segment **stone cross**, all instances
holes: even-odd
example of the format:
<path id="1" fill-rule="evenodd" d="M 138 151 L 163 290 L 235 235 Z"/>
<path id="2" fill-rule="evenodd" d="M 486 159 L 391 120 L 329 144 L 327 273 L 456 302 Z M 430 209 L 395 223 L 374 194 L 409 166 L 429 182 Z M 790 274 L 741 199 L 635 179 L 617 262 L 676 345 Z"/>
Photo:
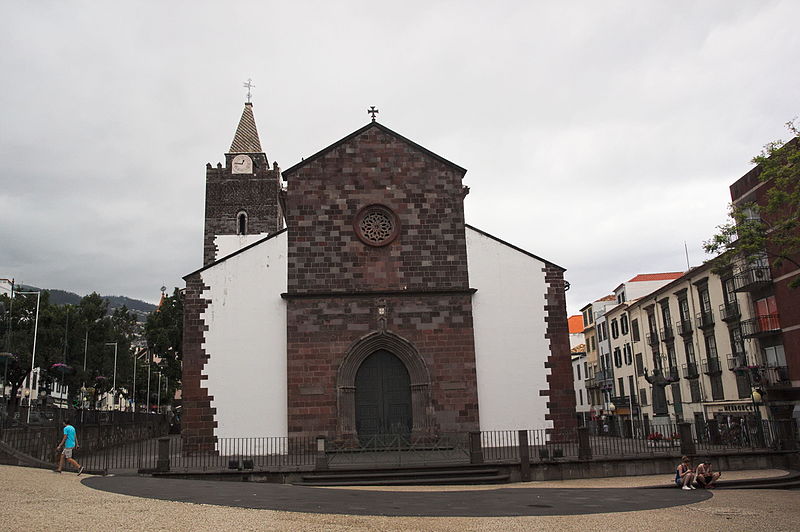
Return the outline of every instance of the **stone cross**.
<path id="1" fill-rule="evenodd" d="M 375 115 L 379 113 L 379 110 L 374 107 L 376 106 L 371 106 L 367 111 L 368 114 L 371 114 L 372 118 L 372 121 L 375 122 L 376 120 Z"/>

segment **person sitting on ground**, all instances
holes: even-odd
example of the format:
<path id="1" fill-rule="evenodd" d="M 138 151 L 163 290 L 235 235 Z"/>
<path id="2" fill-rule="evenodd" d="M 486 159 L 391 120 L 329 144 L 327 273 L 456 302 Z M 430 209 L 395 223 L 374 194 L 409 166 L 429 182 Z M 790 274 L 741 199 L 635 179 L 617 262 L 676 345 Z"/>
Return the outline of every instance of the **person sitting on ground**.
<path id="1" fill-rule="evenodd" d="M 696 489 L 692 484 L 694 476 L 689 458 L 687 456 L 683 456 L 681 460 L 681 464 L 677 465 L 675 481 L 676 486 L 684 490 L 689 490 Z"/>
<path id="2" fill-rule="evenodd" d="M 78 442 L 75 428 L 66 420 L 62 421 L 63 427 L 63 436 L 60 443 L 56 448 L 57 451 L 61 451 L 57 468 L 54 472 L 61 473 L 63 468 L 65 458 L 72 465 L 78 470 L 78 475 L 81 475 L 84 469 L 73 457 L 73 450 L 78 447 Z"/>
<path id="3" fill-rule="evenodd" d="M 699 464 L 696 471 L 695 480 L 698 486 L 702 488 L 715 488 L 715 482 L 720 478 L 721 474 L 713 471 L 710 461 L 706 460 Z"/>

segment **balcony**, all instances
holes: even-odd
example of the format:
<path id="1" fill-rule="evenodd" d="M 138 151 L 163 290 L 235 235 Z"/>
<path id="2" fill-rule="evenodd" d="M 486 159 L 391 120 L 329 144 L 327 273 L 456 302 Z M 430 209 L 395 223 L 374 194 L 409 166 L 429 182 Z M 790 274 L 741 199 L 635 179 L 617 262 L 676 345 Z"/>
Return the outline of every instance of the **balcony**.
<path id="1" fill-rule="evenodd" d="M 716 357 L 710 357 L 702 362 L 703 374 L 710 375 L 717 374 L 721 373 L 721 368 L 719 359 L 715 356 Z"/>
<path id="2" fill-rule="evenodd" d="M 598 383 L 595 377 L 590 377 L 585 380 L 585 387 L 588 389 L 598 388 Z"/>
<path id="3" fill-rule="evenodd" d="M 772 283 L 770 270 L 768 266 L 752 266 L 734 276 L 734 290 L 740 292 L 748 292 L 760 289 Z"/>
<path id="4" fill-rule="evenodd" d="M 748 364 L 746 355 L 740 354 L 736 354 L 728 356 L 728 369 L 732 371 L 736 371 L 737 369 L 746 368 Z"/>
<path id="5" fill-rule="evenodd" d="M 697 313 L 696 318 L 697 327 L 701 329 L 707 329 L 713 327 L 714 323 L 713 311 L 710 310 Z"/>
<path id="6" fill-rule="evenodd" d="M 648 345 L 653 346 L 657 346 L 659 342 L 659 334 L 655 331 L 648 333 L 646 336 L 646 341 Z"/>
<path id="7" fill-rule="evenodd" d="M 682 366 L 683 372 L 683 377 L 687 379 L 695 379 L 699 377 L 699 372 L 698 365 L 694 362 L 690 362 Z"/>
<path id="8" fill-rule="evenodd" d="M 726 322 L 733 322 L 739 319 L 741 314 L 739 308 L 738 303 L 734 301 L 735 302 L 724 303 L 719 306 L 719 310 L 721 319 Z"/>
<path id="9" fill-rule="evenodd" d="M 674 332 L 671 326 L 665 326 L 665 327 L 661 329 L 661 337 L 664 342 L 668 342 L 673 340 L 674 338 Z"/>
<path id="10" fill-rule="evenodd" d="M 677 366 L 670 366 L 664 369 L 664 375 L 665 379 L 669 382 L 677 382 L 680 378 L 679 371 Z"/>
<path id="11" fill-rule="evenodd" d="M 634 394 L 633 398 L 629 395 L 624 395 L 620 396 L 612 396 L 611 401 L 617 408 L 624 407 L 628 407 L 631 405 L 638 406 L 637 398 Z"/>
<path id="12" fill-rule="evenodd" d="M 596 373 L 596 377 L 598 384 L 602 385 L 604 383 L 608 381 L 613 381 L 613 371 L 609 368 L 605 369 L 601 369 Z"/>
<path id="13" fill-rule="evenodd" d="M 766 385 L 770 387 L 791 387 L 791 382 L 789 376 L 788 367 L 784 366 L 770 366 L 763 369 L 764 380 L 766 381 Z"/>
<path id="14" fill-rule="evenodd" d="M 691 321 L 687 320 L 688 321 L 681 321 L 683 320 L 675 322 L 677 333 L 683 337 L 691 336 L 693 330 L 692 329 Z"/>
<path id="15" fill-rule="evenodd" d="M 762 315 L 752 319 L 746 320 L 741 322 L 741 330 L 743 338 L 751 338 L 762 337 L 780 333 L 781 328 L 778 314 L 772 314 L 770 315 Z"/>

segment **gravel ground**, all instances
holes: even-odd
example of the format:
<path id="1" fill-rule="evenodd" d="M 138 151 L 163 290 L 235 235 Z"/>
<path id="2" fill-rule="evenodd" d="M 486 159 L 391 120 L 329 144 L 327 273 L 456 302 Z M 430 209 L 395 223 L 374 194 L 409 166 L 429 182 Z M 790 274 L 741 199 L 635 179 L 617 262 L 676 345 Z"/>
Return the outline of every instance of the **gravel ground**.
<path id="1" fill-rule="evenodd" d="M 716 490 L 712 499 L 692 505 L 647 511 L 576 516 L 491 518 L 432 518 L 326 515 L 293 513 L 170 502 L 119 495 L 95 490 L 82 485 L 74 473 L 54 474 L 50 471 L 0 465 L 0 530 L 158 530 L 195 531 L 199 530 L 334 531 L 366 530 L 385 531 L 505 531 L 554 530 L 579 531 L 612 528 L 617 531 L 634 530 L 674 530 L 684 525 L 692 529 L 728 531 L 795 531 L 800 517 L 798 491 L 766 490 Z M 632 479 L 593 479 L 589 480 L 527 484 L 532 487 L 611 487 L 630 486 Z M 636 477 L 636 483 L 653 484 L 665 481 L 662 475 L 655 477 Z M 778 472 L 736 472 L 736 474 L 754 477 Z"/>

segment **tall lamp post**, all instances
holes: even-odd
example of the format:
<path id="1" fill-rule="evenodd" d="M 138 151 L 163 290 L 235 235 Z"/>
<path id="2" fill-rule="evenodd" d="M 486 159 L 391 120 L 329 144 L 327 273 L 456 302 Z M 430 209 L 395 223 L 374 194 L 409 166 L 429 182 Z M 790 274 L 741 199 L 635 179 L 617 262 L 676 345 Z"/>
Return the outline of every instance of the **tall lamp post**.
<path id="1" fill-rule="evenodd" d="M 41 291 L 16 291 L 17 294 L 29 295 L 36 294 L 37 296 L 37 303 L 35 319 L 35 323 L 33 343 L 32 351 L 30 381 L 32 385 L 33 382 L 33 373 L 35 366 L 35 362 L 38 328 L 38 323 L 40 303 L 40 299 Z M 31 410 L 30 398 L 28 404 L 27 422 L 29 425 Z"/>
<path id="2" fill-rule="evenodd" d="M 14 279 L 1 278 L 0 280 L 10 284 L 10 292 L 6 337 L 5 352 L 0 353 L 0 358 L 3 358 L 4 362 L 4 371 L 2 385 L 2 396 L 5 401 L 6 398 L 7 367 L 9 358 L 13 358 L 13 354 L 10 352 L 10 348 L 12 325 L 12 312 L 13 308 L 14 286 Z"/>
<path id="3" fill-rule="evenodd" d="M 114 365 L 113 370 L 112 393 L 112 399 L 114 402 L 115 407 L 116 405 L 116 376 L 117 360 L 118 342 L 110 342 L 104 345 L 108 346 L 114 345 Z"/>

